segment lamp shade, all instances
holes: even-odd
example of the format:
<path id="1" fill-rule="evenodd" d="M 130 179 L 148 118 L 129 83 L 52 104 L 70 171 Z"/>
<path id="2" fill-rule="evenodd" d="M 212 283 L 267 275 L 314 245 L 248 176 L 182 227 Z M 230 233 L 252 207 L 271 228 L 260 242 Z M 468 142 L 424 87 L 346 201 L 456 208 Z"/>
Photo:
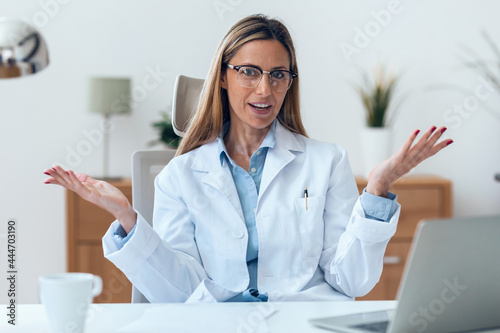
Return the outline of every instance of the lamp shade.
<path id="1" fill-rule="evenodd" d="M 104 78 L 101 77 L 97 78 L 89 78 L 89 97 L 88 99 L 89 111 L 99 113 L 104 115 L 125 114 L 129 114 L 131 111 L 130 103 L 131 89 L 131 82 L 129 78 Z"/>
<path id="2" fill-rule="evenodd" d="M 49 64 L 48 50 L 45 41 L 40 33 L 28 24 L 20 20 L 0 18 L 0 79 L 7 78 L 14 78 L 28 75 L 36 73 L 46 68 Z"/>

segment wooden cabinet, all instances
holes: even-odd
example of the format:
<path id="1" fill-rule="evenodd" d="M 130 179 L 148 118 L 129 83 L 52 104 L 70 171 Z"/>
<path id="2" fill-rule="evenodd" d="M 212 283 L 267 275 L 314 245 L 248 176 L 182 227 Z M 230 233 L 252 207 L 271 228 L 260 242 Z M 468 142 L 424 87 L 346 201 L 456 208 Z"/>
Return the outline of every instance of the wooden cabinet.
<path id="1" fill-rule="evenodd" d="M 427 176 L 407 176 L 397 181 L 391 188 L 391 192 L 398 194 L 398 201 L 401 205 L 401 212 L 396 234 L 392 238 L 388 245 L 384 259 L 384 268 L 380 281 L 370 293 L 364 297 L 357 300 L 392 300 L 396 298 L 397 291 L 399 284 L 416 227 L 420 220 L 425 219 L 447 217 L 451 216 L 452 205 L 451 182 L 442 178 Z M 366 179 L 357 178 L 356 180 L 360 193 L 366 187 L 367 183 Z"/>
<path id="2" fill-rule="evenodd" d="M 425 219 L 451 216 L 451 182 L 442 178 L 432 177 L 409 177 L 398 180 L 390 190 L 398 195 L 398 201 L 402 207 L 398 228 L 396 233 L 389 243 L 386 251 L 384 268 L 381 280 L 368 295 L 358 299 L 363 300 L 378 300 L 395 299 L 398 287 L 416 226 L 420 220 Z M 111 215 L 96 206 L 85 201 L 71 191 L 67 191 L 68 272 L 88 272 L 101 276 L 103 280 L 103 293 L 93 300 L 98 303 L 128 303 L 131 299 L 131 285 L 125 275 L 103 256 L 101 239 L 114 219 Z M 132 201 L 131 181 L 111 182 L 124 193 Z M 366 186 L 366 179 L 356 179 L 360 193 Z"/>
<path id="3" fill-rule="evenodd" d="M 102 242 L 102 238 L 114 219 L 112 215 L 100 208 L 82 199 L 73 192 L 66 190 L 67 212 L 67 263 L 69 272 L 86 272 L 98 275 L 103 279 L 103 290 L 101 294 L 93 300 L 97 303 L 130 303 L 131 299 L 131 284 L 122 272 L 103 256 Z M 131 182 L 128 180 L 117 182 L 111 182 L 111 184 L 118 188 L 126 195 L 130 202 L 132 202 L 132 197 Z"/>

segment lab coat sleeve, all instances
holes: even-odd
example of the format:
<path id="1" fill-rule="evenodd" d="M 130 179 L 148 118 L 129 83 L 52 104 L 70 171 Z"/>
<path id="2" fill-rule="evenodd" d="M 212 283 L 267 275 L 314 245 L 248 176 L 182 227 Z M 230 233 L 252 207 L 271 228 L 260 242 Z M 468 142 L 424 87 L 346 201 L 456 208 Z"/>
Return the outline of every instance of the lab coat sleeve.
<path id="1" fill-rule="evenodd" d="M 113 223 L 103 239 L 104 255 L 111 261 L 125 274 L 136 288 L 151 302 L 185 302 L 207 276 L 200 259 L 194 238 L 194 225 L 190 219 L 190 215 L 180 195 L 179 184 L 179 176 L 173 162 L 171 167 L 167 166 L 155 180 L 154 229 L 138 214 L 137 226 L 133 235 L 120 250 L 113 238 L 113 234 L 118 226 L 118 220 Z"/>
<path id="2" fill-rule="evenodd" d="M 396 231 L 401 206 L 396 202 L 396 208 L 395 212 L 388 222 L 379 221 L 367 218 L 360 201 L 356 184 L 348 160 L 346 153 L 343 149 L 338 148 L 340 153 L 333 165 L 326 198 L 324 216 L 325 231 L 324 236 L 324 245 L 320 260 L 320 265 L 325 274 L 325 279 L 332 287 L 350 297 L 361 297 L 368 293 L 375 285 L 379 281 L 383 266 L 383 258 L 387 244 Z"/>

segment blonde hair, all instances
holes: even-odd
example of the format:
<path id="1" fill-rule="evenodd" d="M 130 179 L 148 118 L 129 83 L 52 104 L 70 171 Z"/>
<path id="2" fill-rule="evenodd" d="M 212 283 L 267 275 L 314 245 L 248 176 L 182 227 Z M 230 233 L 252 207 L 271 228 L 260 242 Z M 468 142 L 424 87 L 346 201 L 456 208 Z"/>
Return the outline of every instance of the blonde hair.
<path id="1" fill-rule="evenodd" d="M 256 40 L 278 40 L 288 52 L 290 57 L 290 70 L 298 74 L 298 70 L 294 46 L 290 35 L 285 25 L 276 19 L 270 19 L 266 16 L 260 14 L 247 17 L 234 24 L 219 45 L 212 61 L 209 72 L 205 81 L 195 115 L 193 117 L 188 128 L 186 135 L 182 140 L 177 151 L 177 156 L 188 152 L 216 139 L 222 131 L 224 122 L 229 121 L 229 104 L 227 92 L 221 85 L 221 81 L 225 66 L 245 43 Z M 300 114 L 299 91 L 299 80 L 297 76 L 288 91 L 277 117 L 280 123 L 290 131 L 307 136 Z"/>

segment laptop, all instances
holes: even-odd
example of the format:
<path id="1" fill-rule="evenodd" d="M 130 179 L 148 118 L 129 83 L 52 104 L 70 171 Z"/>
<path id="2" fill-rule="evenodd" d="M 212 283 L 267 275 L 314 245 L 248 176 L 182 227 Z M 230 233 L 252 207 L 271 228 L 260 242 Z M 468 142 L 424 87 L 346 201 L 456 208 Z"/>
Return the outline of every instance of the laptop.
<path id="1" fill-rule="evenodd" d="M 418 224 L 416 233 L 398 291 L 398 301 L 396 309 L 392 310 L 323 318 L 310 319 L 310 324 L 339 332 L 387 332 L 391 333 L 414 332 L 459 332 L 500 327 L 500 216 L 491 217 L 457 218 L 422 221 Z"/>

